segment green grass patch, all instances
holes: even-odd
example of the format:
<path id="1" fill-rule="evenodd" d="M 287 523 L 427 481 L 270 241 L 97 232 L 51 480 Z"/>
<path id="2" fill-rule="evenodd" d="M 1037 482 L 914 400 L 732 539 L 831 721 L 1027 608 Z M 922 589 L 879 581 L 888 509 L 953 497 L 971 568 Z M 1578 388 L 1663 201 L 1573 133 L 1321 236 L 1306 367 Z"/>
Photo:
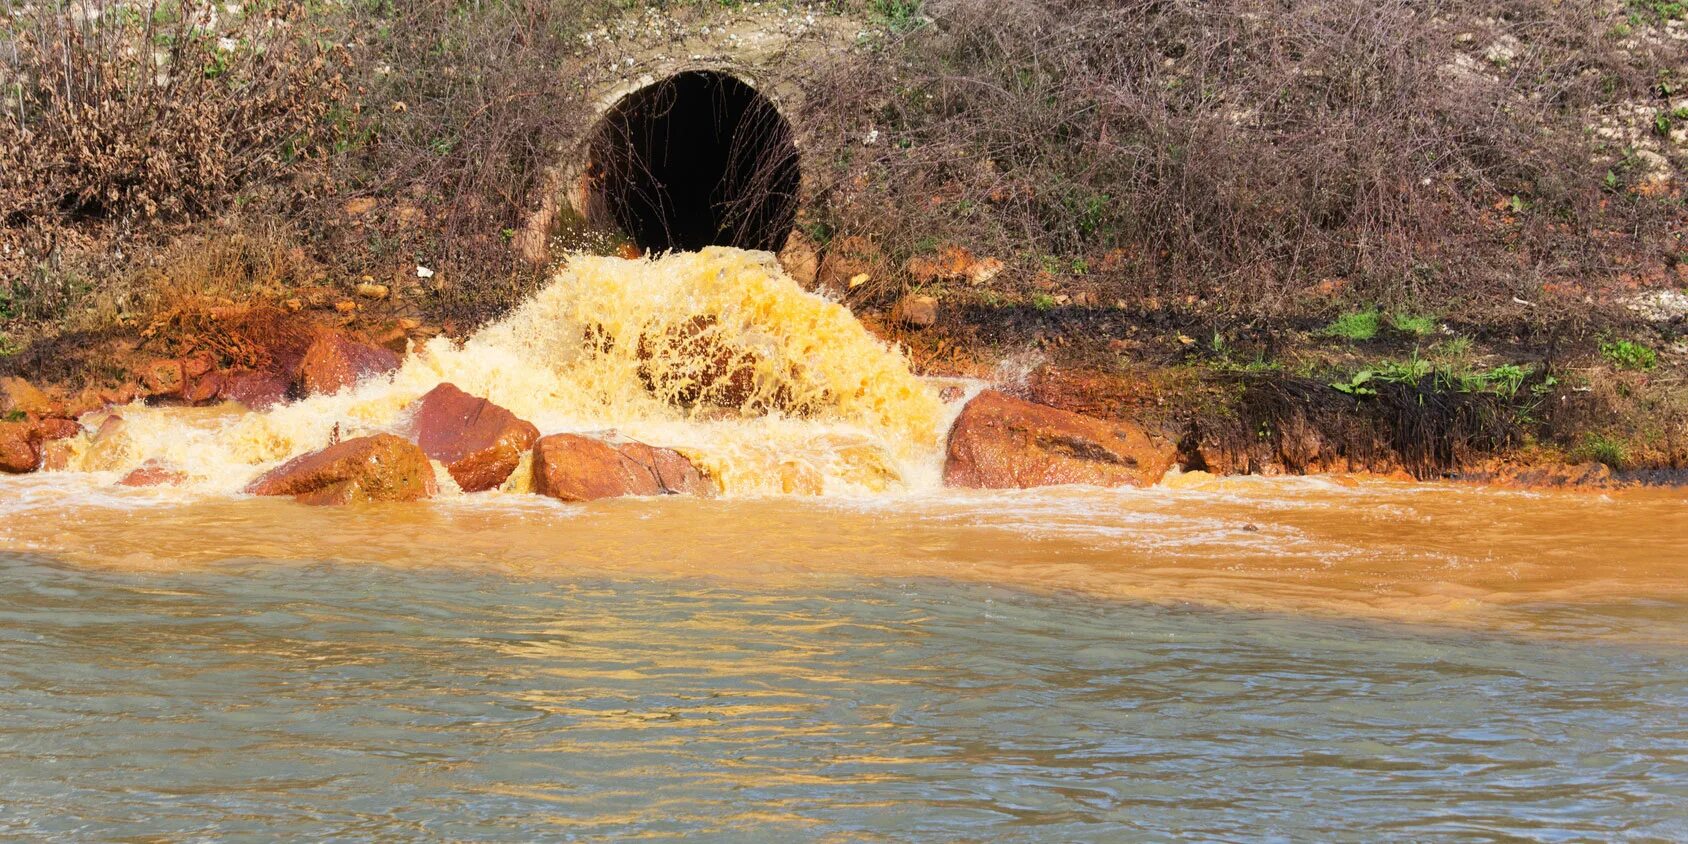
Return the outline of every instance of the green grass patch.
<path id="1" fill-rule="evenodd" d="M 921 8 L 924 0 L 873 0 L 872 9 L 891 31 L 898 33 L 906 32 L 913 29 L 922 22 Z"/>
<path id="2" fill-rule="evenodd" d="M 1398 312 L 1391 314 L 1389 319 L 1390 325 L 1397 331 L 1417 337 L 1425 337 L 1436 333 L 1439 327 L 1436 318 L 1430 315 L 1416 315 Z"/>
<path id="3" fill-rule="evenodd" d="M 1375 308 L 1370 310 L 1350 312 L 1340 315 L 1322 330 L 1321 335 L 1354 341 L 1364 341 L 1372 339 L 1378 334 L 1381 326 L 1381 315 Z"/>

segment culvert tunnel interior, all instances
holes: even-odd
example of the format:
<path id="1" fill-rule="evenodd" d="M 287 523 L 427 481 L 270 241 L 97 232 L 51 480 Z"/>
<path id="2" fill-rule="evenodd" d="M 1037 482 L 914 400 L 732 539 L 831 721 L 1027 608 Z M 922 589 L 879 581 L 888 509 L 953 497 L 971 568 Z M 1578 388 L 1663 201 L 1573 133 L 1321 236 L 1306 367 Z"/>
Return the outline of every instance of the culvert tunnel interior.
<path id="1" fill-rule="evenodd" d="M 588 144 L 589 214 L 623 231 L 645 252 L 699 249 L 713 244 L 765 250 L 779 250 L 795 222 L 800 176 L 799 158 L 790 124 L 770 100 L 733 75 L 709 70 L 681 73 L 635 91 L 618 101 L 599 121 Z"/>

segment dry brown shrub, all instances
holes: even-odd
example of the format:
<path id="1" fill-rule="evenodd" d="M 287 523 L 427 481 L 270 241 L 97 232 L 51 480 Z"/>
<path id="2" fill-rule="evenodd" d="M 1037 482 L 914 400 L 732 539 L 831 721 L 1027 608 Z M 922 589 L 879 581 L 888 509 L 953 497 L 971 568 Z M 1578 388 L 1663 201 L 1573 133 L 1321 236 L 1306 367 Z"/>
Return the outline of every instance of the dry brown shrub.
<path id="1" fill-rule="evenodd" d="M 866 57 L 847 58 L 808 81 L 806 107 L 813 130 L 805 161 L 819 163 L 817 228 L 871 236 L 898 260 L 955 241 L 1013 261 L 1024 290 L 1034 277 L 1099 289 L 1104 300 L 1197 297 L 1239 313 L 1269 314 L 1304 309 L 1318 281 L 1337 277 L 1351 298 L 1478 312 L 1538 293 L 1545 282 L 1608 275 L 1614 250 L 1661 260 L 1651 238 L 1669 227 L 1668 204 L 1633 196 L 1622 152 L 1591 144 L 1588 126 L 1599 107 L 1627 97 L 1642 97 L 1670 56 L 1613 35 L 1623 13 L 1598 0 L 1482 0 L 1473 4 L 1403 0 L 1216 0 L 1212 2 L 1011 0 L 929 0 L 922 8 L 928 20 Z M 1601 232 L 1622 232 L 1622 242 L 1601 241 Z"/>
<path id="2" fill-rule="evenodd" d="M 151 219 L 173 219 L 221 211 L 244 185 L 277 175 L 293 162 L 320 152 L 330 126 L 323 120 L 345 93 L 336 52 L 322 45 L 298 0 L 246 5 L 239 15 L 210 0 L 156 0 L 140 5 L 94 0 L 29 5 L 0 19 L 0 79 L 11 84 L 0 120 L 0 221 L 10 228 L 90 221 L 128 227 Z"/>

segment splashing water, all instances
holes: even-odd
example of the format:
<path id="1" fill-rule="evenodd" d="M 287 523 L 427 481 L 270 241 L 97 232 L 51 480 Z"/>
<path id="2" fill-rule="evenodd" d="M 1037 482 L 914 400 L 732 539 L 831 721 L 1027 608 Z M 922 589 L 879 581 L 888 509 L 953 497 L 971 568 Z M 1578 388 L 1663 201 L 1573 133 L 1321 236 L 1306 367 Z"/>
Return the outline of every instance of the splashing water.
<path id="1" fill-rule="evenodd" d="M 189 491 L 233 494 L 269 464 L 327 445 L 333 437 L 408 431 L 411 403 L 443 381 L 512 410 L 547 433 L 615 429 L 626 436 L 682 451 L 732 494 L 804 493 L 853 495 L 936 486 L 942 433 L 956 408 L 943 405 L 933 385 L 911 373 L 904 355 L 873 337 L 842 305 L 801 289 L 767 253 L 714 247 L 650 260 L 577 257 L 529 302 L 459 345 L 438 337 L 413 350 L 397 372 L 334 395 L 316 396 L 258 414 L 233 408 L 121 408 L 125 430 L 112 438 L 79 437 L 72 445 L 71 469 L 96 472 L 124 471 L 155 459 L 187 472 Z M 520 467 L 505 488 L 521 491 L 529 480 Z"/>

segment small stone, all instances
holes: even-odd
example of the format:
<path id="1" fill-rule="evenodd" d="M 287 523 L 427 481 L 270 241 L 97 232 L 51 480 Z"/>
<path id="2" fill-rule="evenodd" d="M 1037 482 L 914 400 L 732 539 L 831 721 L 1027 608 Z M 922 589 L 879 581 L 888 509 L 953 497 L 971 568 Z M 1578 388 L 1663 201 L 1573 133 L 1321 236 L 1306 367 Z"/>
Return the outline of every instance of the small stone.
<path id="1" fill-rule="evenodd" d="M 901 298 L 893 307 L 891 317 L 894 321 L 911 328 L 920 329 L 929 327 L 936 323 L 938 302 L 934 296 L 911 294 Z"/>

